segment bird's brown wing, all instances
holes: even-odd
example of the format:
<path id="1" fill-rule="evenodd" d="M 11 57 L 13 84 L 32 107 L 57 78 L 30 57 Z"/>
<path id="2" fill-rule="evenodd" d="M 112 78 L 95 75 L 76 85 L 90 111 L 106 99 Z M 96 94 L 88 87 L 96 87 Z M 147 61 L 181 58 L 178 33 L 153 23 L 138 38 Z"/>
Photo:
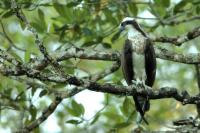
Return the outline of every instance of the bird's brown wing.
<path id="1" fill-rule="evenodd" d="M 152 87 L 155 80 L 156 74 L 156 57 L 154 49 L 152 42 L 148 39 L 146 40 L 145 55 L 145 63 L 146 79 L 145 84 L 148 86 Z"/>
<path id="2" fill-rule="evenodd" d="M 128 39 L 126 40 L 121 53 L 121 62 L 122 70 L 124 78 L 126 81 L 128 85 L 131 85 L 132 83 L 133 78 L 134 80 L 134 74 L 133 63 L 133 59 L 132 44 L 131 43 Z"/>

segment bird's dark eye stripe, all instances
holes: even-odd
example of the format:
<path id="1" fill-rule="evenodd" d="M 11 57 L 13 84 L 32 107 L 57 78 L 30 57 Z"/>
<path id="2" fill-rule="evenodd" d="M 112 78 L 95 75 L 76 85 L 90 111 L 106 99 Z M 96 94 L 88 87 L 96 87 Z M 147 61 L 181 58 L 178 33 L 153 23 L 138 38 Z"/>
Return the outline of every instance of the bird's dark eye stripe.
<path id="1" fill-rule="evenodd" d="M 130 25 L 128 24 L 133 24 L 134 22 L 130 20 L 131 21 L 126 21 L 122 23 L 121 22 L 121 26 Z"/>
<path id="2" fill-rule="evenodd" d="M 126 24 L 133 24 L 133 21 L 126 21 Z"/>

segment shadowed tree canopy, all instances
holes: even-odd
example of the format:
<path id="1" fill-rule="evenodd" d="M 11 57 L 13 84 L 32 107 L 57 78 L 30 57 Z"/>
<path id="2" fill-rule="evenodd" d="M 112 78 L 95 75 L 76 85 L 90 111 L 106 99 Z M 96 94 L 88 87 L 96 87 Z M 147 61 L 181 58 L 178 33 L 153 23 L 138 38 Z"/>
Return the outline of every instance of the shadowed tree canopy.
<path id="1" fill-rule="evenodd" d="M 22 132 L 26 133 L 31 132 L 39 133 L 46 132 L 70 132 L 74 133 L 105 132 L 123 133 L 132 132 L 169 131 L 175 132 L 188 131 L 198 131 L 200 126 L 199 120 L 200 106 L 200 98 L 199 94 L 200 90 L 200 43 L 200 0 L 42 0 L 0 0 L 0 124 L 0 132 Z M 123 18 L 128 16 L 135 18 L 145 32 L 153 43 L 157 60 L 157 73 L 155 82 L 152 88 L 146 86 L 147 89 L 141 89 L 134 80 L 132 85 L 127 86 L 123 77 L 120 65 L 121 50 L 127 37 L 123 34 L 119 36 L 118 31 L 119 25 Z M 144 117 L 149 121 L 149 125 L 142 123 L 139 127 L 136 122 L 136 118 L 137 114 L 132 97 L 135 94 L 148 97 L 150 101 L 151 107 Z M 86 99 L 92 98 L 93 104 L 86 103 L 80 99 Z M 91 110 L 96 105 L 100 105 L 94 111 Z M 101 94 L 101 98 L 96 97 L 97 94 Z M 88 117 L 89 112 L 94 113 Z M 83 98 L 77 98 L 80 94 Z"/>

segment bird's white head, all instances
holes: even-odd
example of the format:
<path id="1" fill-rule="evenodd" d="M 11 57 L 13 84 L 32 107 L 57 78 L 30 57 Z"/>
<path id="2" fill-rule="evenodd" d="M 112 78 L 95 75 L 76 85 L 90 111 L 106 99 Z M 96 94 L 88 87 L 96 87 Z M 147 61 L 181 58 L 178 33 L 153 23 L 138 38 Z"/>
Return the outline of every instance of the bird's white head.
<path id="1" fill-rule="evenodd" d="M 120 31 L 122 31 L 126 29 L 132 25 L 130 24 L 133 24 L 135 20 L 133 19 L 135 18 L 129 17 L 125 17 L 120 24 L 119 29 L 120 27 Z"/>
<path id="2" fill-rule="evenodd" d="M 134 21 L 134 18 L 130 17 L 125 17 L 122 21 L 121 23 L 128 21 Z"/>
<path id="3" fill-rule="evenodd" d="M 126 29 L 128 30 L 128 34 L 132 36 L 134 36 L 140 34 L 144 35 L 145 37 L 145 34 L 142 30 L 139 25 L 134 18 L 130 17 L 125 17 L 120 24 L 120 32 L 121 32 Z"/>

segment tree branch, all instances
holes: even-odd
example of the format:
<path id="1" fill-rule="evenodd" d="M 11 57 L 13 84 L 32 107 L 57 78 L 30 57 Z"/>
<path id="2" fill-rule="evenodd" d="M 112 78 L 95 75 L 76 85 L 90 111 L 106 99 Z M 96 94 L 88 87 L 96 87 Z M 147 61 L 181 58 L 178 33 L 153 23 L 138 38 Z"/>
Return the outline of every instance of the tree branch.
<path id="1" fill-rule="evenodd" d="M 183 103 L 184 104 L 195 104 L 200 103 L 200 97 L 198 96 L 194 96 L 192 97 L 185 91 L 181 93 L 178 93 L 178 89 L 170 87 L 163 87 L 158 90 L 154 90 L 147 86 L 145 87 L 149 89 L 148 90 L 142 89 L 135 84 L 137 83 L 133 83 L 133 85 L 128 87 L 116 85 L 108 84 L 100 84 L 96 82 L 89 80 L 84 79 L 84 80 L 78 78 L 74 76 L 63 77 L 59 76 L 44 74 L 40 72 L 39 73 L 36 71 L 31 69 L 25 68 L 22 67 L 24 66 L 20 66 L 21 70 L 18 68 L 19 70 L 17 74 L 17 76 L 19 76 L 26 75 L 26 76 L 31 78 L 35 78 L 42 81 L 46 81 L 58 83 L 63 83 L 67 84 L 68 83 L 73 85 L 78 86 L 89 89 L 89 90 L 94 91 L 108 93 L 119 95 L 124 95 L 131 96 L 136 94 L 141 95 L 148 96 L 150 100 L 151 99 L 152 99 L 173 98 Z M 6 69 L 5 67 L 4 69 L 0 69 L 1 73 L 5 75 L 6 76 L 16 76 L 16 73 L 12 72 L 11 73 L 9 69 L 9 74 Z"/>
<path id="2" fill-rule="evenodd" d="M 171 37 L 161 37 L 151 38 L 152 41 L 157 42 L 167 43 L 171 43 L 177 46 L 182 46 L 180 45 L 186 42 L 196 38 L 200 36 L 200 27 L 197 27 L 195 28 L 191 31 L 185 34 L 185 35 L 174 37 L 169 38 Z"/>
<path id="3" fill-rule="evenodd" d="M 154 46 L 155 48 L 156 57 L 162 59 L 176 62 L 188 64 L 196 64 L 200 62 L 200 53 L 195 53 L 185 54 L 177 53 L 162 47 L 158 46 Z"/>
<path id="4" fill-rule="evenodd" d="M 119 60 L 121 55 L 120 54 L 119 52 L 112 52 L 114 51 L 107 52 L 99 51 L 87 50 L 80 48 L 75 47 L 71 47 L 66 51 L 60 54 L 56 54 L 57 58 L 56 56 L 57 61 L 61 61 L 66 60 L 70 58 L 76 58 L 94 60 L 98 60 L 113 61 L 117 61 Z M 200 63 L 200 53 L 182 54 L 178 53 L 168 50 L 167 49 L 160 46 L 155 45 L 154 47 L 155 49 L 156 57 L 162 59 L 177 62 L 188 64 L 193 64 Z"/>
<path id="5" fill-rule="evenodd" d="M 76 87 L 71 90 L 67 92 L 61 92 L 55 91 L 54 93 L 56 96 L 55 100 L 50 104 L 50 106 L 45 109 L 42 114 L 39 118 L 32 122 L 28 125 L 22 129 L 16 132 L 20 132 L 27 133 L 32 131 L 36 128 L 43 122 L 54 112 L 57 107 L 62 101 L 65 98 L 71 97 L 85 89 L 85 87 Z M 96 74 L 87 78 L 92 79 L 92 81 L 96 81 L 112 73 L 117 70 L 118 70 L 118 69 L 120 65 L 119 64 L 121 63 L 117 62 L 115 63 L 109 68 L 99 74 Z"/>
<path id="6" fill-rule="evenodd" d="M 18 131 L 15 132 L 18 133 L 23 133 L 21 132 L 25 133 L 28 133 L 35 129 L 36 128 L 44 121 L 54 112 L 57 107 L 62 101 L 62 99 L 60 98 L 56 98 L 50 105 L 49 107 L 48 107 L 43 111 L 41 116 L 33 122 L 24 128 Z"/>
<path id="7" fill-rule="evenodd" d="M 200 96 L 200 64 L 196 64 L 195 66 L 196 72 L 196 76 L 198 88 L 199 94 Z M 196 104 L 197 111 L 198 115 L 199 118 L 200 116 L 200 104 Z"/>
<path id="8" fill-rule="evenodd" d="M 80 48 L 73 46 L 69 48 L 64 52 L 60 54 L 57 54 L 56 52 L 57 58 L 56 56 L 57 61 L 61 61 L 66 60 L 70 58 L 76 58 L 92 60 L 97 60 L 114 61 L 118 61 L 120 56 L 120 53 L 116 51 L 117 52 L 113 52 L 109 51 L 110 52 L 99 51 L 91 50 Z"/>

